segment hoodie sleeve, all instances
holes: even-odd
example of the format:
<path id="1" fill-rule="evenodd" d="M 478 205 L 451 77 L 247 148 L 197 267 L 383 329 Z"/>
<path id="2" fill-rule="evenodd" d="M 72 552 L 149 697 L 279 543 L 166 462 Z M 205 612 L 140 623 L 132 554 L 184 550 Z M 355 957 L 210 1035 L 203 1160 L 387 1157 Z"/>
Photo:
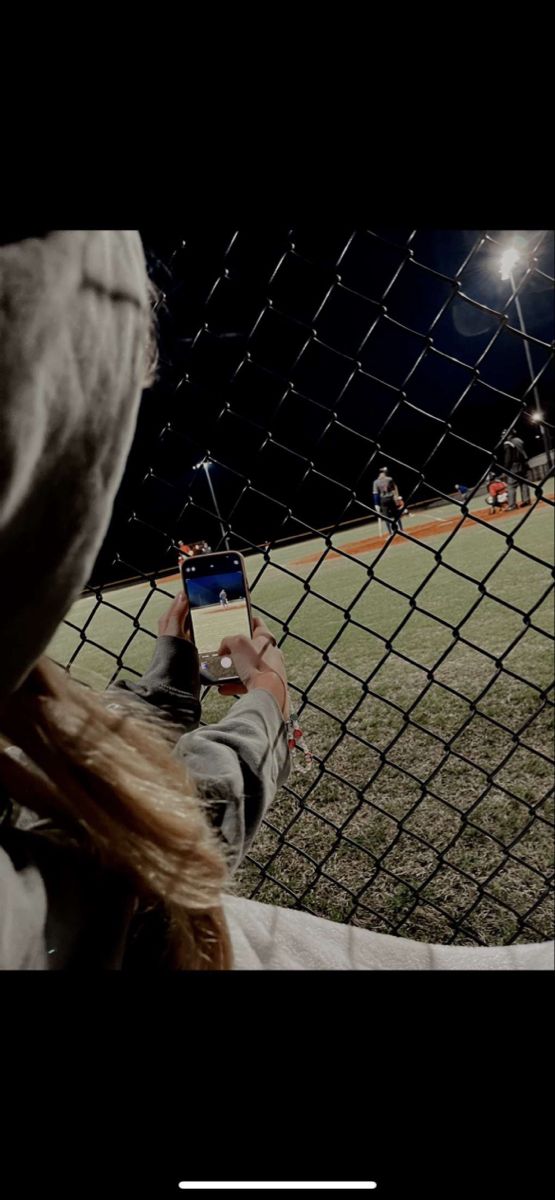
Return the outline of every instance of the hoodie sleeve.
<path id="1" fill-rule="evenodd" d="M 246 854 L 279 787 L 287 780 L 289 773 L 289 753 L 286 726 L 278 705 L 272 695 L 263 689 L 255 689 L 234 703 L 225 717 L 216 724 L 198 727 L 201 715 L 198 653 L 192 643 L 180 638 L 163 636 L 158 638 L 151 665 L 140 680 L 120 680 L 109 690 L 119 692 L 118 701 L 125 703 L 125 693 L 137 701 L 157 707 L 172 725 L 176 739 L 173 754 L 181 760 L 195 781 L 200 794 L 208 803 L 212 819 L 221 832 L 229 848 L 231 868 L 235 869 Z"/>
<path id="2" fill-rule="evenodd" d="M 109 691 L 118 691 L 122 700 L 126 692 L 150 705 L 157 707 L 174 723 L 186 729 L 195 728 L 199 723 L 201 713 L 199 663 L 197 650 L 193 643 L 182 638 L 164 635 L 157 639 L 151 664 L 142 677 L 135 681 L 126 679 L 117 681 Z"/>
<path id="3" fill-rule="evenodd" d="M 174 752 L 184 763 L 194 779 L 201 795 L 209 802 L 214 822 L 219 828 L 229 848 L 231 870 L 236 869 L 249 849 L 278 788 L 285 783 L 289 775 L 290 763 L 286 726 L 278 705 L 270 693 L 262 689 L 255 689 L 234 703 L 228 715 L 216 724 L 203 727 L 180 738 Z"/>

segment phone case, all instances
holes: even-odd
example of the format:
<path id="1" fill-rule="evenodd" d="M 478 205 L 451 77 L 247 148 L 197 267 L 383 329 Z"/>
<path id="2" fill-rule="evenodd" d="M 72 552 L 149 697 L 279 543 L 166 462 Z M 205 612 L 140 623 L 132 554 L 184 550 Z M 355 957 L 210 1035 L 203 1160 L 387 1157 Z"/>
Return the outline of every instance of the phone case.
<path id="1" fill-rule="evenodd" d="M 238 676 L 228 671 L 227 664 L 223 666 L 224 660 L 218 655 L 213 653 L 200 656 L 200 677 L 202 682 L 208 686 L 220 686 L 224 684 L 241 684 Z M 243 577 L 250 633 L 252 637 L 253 625 L 251 600 L 246 571 L 244 556 L 239 551 L 217 551 L 209 554 L 194 556 L 195 564 L 200 564 L 204 561 L 212 561 L 220 556 L 227 557 L 231 554 L 239 560 Z M 186 563 L 181 563 L 181 575 L 185 593 L 187 594 L 187 583 L 184 570 Z M 191 620 L 191 632 L 194 641 L 194 628 Z"/>

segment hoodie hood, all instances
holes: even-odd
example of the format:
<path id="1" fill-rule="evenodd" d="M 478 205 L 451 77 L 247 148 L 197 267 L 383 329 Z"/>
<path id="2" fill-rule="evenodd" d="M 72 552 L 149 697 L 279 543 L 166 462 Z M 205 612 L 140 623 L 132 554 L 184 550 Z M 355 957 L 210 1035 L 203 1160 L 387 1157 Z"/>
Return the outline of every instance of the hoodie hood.
<path id="1" fill-rule="evenodd" d="M 0 245 L 0 697 L 16 689 L 44 650 L 62 619 L 86 583 L 110 521 L 113 503 L 132 441 L 145 375 L 145 350 L 149 318 L 148 280 L 141 242 L 137 230 L 71 230 Z"/>

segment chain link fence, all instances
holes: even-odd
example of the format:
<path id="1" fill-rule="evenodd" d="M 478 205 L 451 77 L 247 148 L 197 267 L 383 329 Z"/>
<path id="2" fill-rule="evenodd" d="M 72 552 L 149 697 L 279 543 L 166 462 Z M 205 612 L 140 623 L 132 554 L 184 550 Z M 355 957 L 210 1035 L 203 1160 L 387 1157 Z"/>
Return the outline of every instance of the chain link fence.
<path id="1" fill-rule="evenodd" d="M 86 656 L 103 683 L 143 671 L 150 656 L 156 615 L 179 584 L 172 580 L 179 542 L 205 538 L 215 550 L 229 545 L 247 555 L 254 607 L 276 632 L 288 663 L 292 696 L 315 759 L 311 773 L 294 772 L 276 800 L 236 882 L 242 894 L 401 936 L 462 945 L 544 940 L 553 930 L 552 609 L 553 474 L 551 465 L 552 301 L 552 236 L 541 232 L 528 235 L 518 271 L 504 282 L 495 268 L 507 240 L 501 233 L 410 230 L 350 231 L 335 228 L 182 234 L 142 231 L 153 279 L 159 287 L 160 379 L 143 403 L 138 432 L 110 531 L 86 595 L 69 615 L 61 661 L 86 678 Z M 494 514 L 484 503 L 484 486 L 490 471 L 507 474 L 502 443 L 519 429 L 535 462 L 530 505 Z M 383 464 L 394 477 L 409 514 L 396 534 L 379 527 L 372 482 Z M 229 703 L 211 693 L 205 697 L 204 720 L 218 719 Z M 527 480 L 513 471 L 508 481 L 525 487 Z"/>

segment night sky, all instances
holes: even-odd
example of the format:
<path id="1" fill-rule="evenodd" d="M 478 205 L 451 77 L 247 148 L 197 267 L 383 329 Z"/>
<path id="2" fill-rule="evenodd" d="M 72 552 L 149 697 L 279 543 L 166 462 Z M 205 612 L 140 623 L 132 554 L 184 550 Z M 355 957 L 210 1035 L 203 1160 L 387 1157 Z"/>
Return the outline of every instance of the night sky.
<path id="1" fill-rule="evenodd" d="M 107 538 L 94 571 L 94 583 L 160 570 L 176 562 L 172 541 L 204 539 L 221 548 L 219 523 L 202 509 L 213 510 L 205 473 L 192 468 L 209 451 L 215 462 L 210 474 L 221 512 L 232 524 L 231 545 L 239 549 L 352 519 L 367 517 L 378 467 L 388 465 L 407 503 L 453 491 L 458 481 L 474 487 L 489 467 L 496 442 L 513 422 L 530 382 L 523 341 L 480 305 L 501 311 L 511 295 L 510 282 L 501 280 L 498 269 L 501 248 L 516 241 L 526 253 L 540 240 L 541 231 L 488 231 L 488 239 L 475 251 L 483 231 L 387 229 L 357 232 L 331 224 L 324 230 L 318 227 L 165 231 L 141 230 L 151 276 L 164 295 L 159 311 L 160 367 L 157 385 L 144 395 L 136 437 Z M 548 344 L 553 340 L 553 232 L 547 233 L 535 255 L 537 260 L 519 295 L 528 334 Z M 547 365 L 538 384 L 543 415 L 553 425 L 553 357 L 549 347 L 530 345 L 535 372 Z M 525 414 L 517 425 L 531 457 L 544 449 L 538 429 Z M 507 324 L 519 327 L 514 301 L 507 311 Z M 526 268 L 524 254 L 514 273 L 517 286 Z M 525 406 L 531 413 L 535 404 L 530 391 Z"/>
<path id="2" fill-rule="evenodd" d="M 215 604 L 219 603 L 220 593 L 224 589 L 228 602 L 245 599 L 245 590 L 243 584 L 243 578 L 241 570 L 224 574 L 205 575 L 200 577 L 188 576 L 188 590 L 190 602 L 192 608 Z"/>

